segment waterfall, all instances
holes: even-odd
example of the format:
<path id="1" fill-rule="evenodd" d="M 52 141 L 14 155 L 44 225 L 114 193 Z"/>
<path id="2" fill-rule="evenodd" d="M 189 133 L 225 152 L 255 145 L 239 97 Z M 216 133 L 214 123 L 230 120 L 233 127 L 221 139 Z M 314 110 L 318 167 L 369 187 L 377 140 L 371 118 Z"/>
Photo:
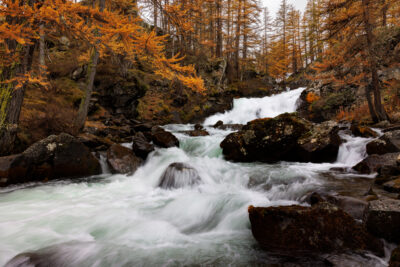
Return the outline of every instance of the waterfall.
<path id="1" fill-rule="evenodd" d="M 221 120 L 226 124 L 245 124 L 249 121 L 260 118 L 275 117 L 281 114 L 295 112 L 297 107 L 296 104 L 301 94 L 306 88 L 300 88 L 295 90 L 294 90 L 271 96 L 260 98 L 245 98 L 235 99 L 233 105 L 233 109 L 224 113 L 217 114 L 210 117 L 205 120 L 204 125 L 212 125 Z"/>

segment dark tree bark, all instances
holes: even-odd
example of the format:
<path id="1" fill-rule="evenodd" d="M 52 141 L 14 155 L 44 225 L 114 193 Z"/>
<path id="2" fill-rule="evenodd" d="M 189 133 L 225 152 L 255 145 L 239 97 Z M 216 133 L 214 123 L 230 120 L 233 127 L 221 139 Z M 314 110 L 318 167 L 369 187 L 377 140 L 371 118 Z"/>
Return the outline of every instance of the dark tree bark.
<path id="1" fill-rule="evenodd" d="M 362 0 L 363 10 L 363 17 L 364 27 L 366 34 L 366 41 L 368 53 L 368 61 L 370 74 L 372 79 L 371 83 L 373 91 L 374 97 L 374 108 L 377 118 L 371 114 L 372 118 L 377 121 L 381 121 L 388 120 L 389 118 L 386 112 L 382 103 L 381 96 L 381 87 L 377 71 L 377 65 L 378 65 L 373 49 L 374 36 L 373 31 L 372 24 L 370 20 L 370 0 Z"/>
<path id="2" fill-rule="evenodd" d="M 86 80 L 86 87 L 85 94 L 81 101 L 79 109 L 75 123 L 77 130 L 79 130 L 83 128 L 85 124 L 87 118 L 90 101 L 94 86 L 94 82 L 96 74 L 97 66 L 99 59 L 100 54 L 94 46 L 93 50 L 94 49 L 91 57 L 91 61 L 89 62 Z M 103 11 L 105 7 L 105 0 L 100 0 L 99 7 L 100 11 Z"/>

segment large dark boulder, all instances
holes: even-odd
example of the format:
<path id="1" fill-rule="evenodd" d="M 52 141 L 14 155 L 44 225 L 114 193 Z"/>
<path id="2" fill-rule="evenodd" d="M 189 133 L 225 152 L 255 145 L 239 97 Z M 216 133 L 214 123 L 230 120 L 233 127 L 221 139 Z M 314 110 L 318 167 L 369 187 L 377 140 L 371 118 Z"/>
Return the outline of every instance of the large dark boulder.
<path id="1" fill-rule="evenodd" d="M 378 237 L 384 238 L 389 241 L 399 243 L 400 241 L 400 200 L 392 199 L 382 199 L 369 202 L 369 205 L 366 211 L 364 220 L 368 231 Z"/>
<path id="2" fill-rule="evenodd" d="M 350 130 L 354 136 L 368 138 L 374 138 L 378 137 L 378 133 L 377 133 L 369 127 L 360 125 L 356 123 L 354 123 L 350 126 Z"/>
<path id="3" fill-rule="evenodd" d="M 369 156 L 352 168 L 355 170 L 361 173 L 366 174 L 374 173 L 379 171 L 383 175 L 387 176 L 390 172 L 392 174 L 390 175 L 395 175 L 397 171 L 396 170 L 400 168 L 398 168 L 397 159 L 400 155 L 400 153 L 390 153 L 381 155 L 374 154 Z"/>
<path id="4" fill-rule="evenodd" d="M 305 202 L 313 206 L 326 202 L 330 204 L 334 205 L 347 213 L 353 217 L 354 219 L 361 220 L 363 219 L 365 211 L 368 205 L 368 202 L 355 198 L 347 196 L 335 195 L 321 193 L 313 192 L 305 197 Z"/>
<path id="5" fill-rule="evenodd" d="M 319 124 L 314 124 L 297 116 L 296 114 L 284 114 L 274 118 L 259 119 L 249 122 L 241 131 L 233 133 L 227 136 L 221 144 L 225 157 L 229 160 L 241 162 L 261 161 L 264 162 L 289 161 L 308 162 L 332 162 L 336 160 L 341 141 L 338 134 L 339 128 L 337 123 L 330 121 Z"/>
<path id="6" fill-rule="evenodd" d="M 132 139 L 133 144 L 132 145 L 132 149 L 135 154 L 143 159 L 146 159 L 149 154 L 156 149 L 153 147 L 155 146 L 150 143 L 142 132 L 137 132 Z"/>
<path id="7" fill-rule="evenodd" d="M 369 155 L 376 154 L 382 155 L 388 153 L 393 153 L 400 152 L 400 130 L 394 130 L 396 131 L 391 131 L 387 132 L 382 136 L 378 139 L 374 140 L 367 144 L 367 152 Z"/>
<path id="8" fill-rule="evenodd" d="M 400 177 L 397 177 L 397 179 L 394 179 L 383 184 L 385 190 L 392 193 L 400 193 Z"/>
<path id="9" fill-rule="evenodd" d="M 398 247 L 392 251 L 391 257 L 390 258 L 389 267 L 400 267 L 400 246 Z"/>
<path id="10" fill-rule="evenodd" d="M 271 252 L 288 254 L 309 252 L 326 253 L 343 251 L 347 250 L 358 251 L 368 250 L 380 256 L 384 254 L 382 242 L 371 235 L 349 215 L 343 211 L 332 205 L 327 203 L 323 203 L 312 207 L 294 206 L 264 208 L 249 206 L 249 214 L 251 225 L 253 235 L 263 249 Z"/>
<path id="11" fill-rule="evenodd" d="M 151 138 L 155 145 L 162 147 L 162 148 L 179 147 L 179 140 L 171 133 L 167 131 L 166 132 L 163 128 L 156 126 L 151 129 Z"/>
<path id="12" fill-rule="evenodd" d="M 201 183 L 201 178 L 198 173 L 196 169 L 185 163 L 171 163 L 167 168 L 163 174 L 160 179 L 159 186 L 160 187 L 165 189 L 178 188 L 195 185 Z"/>
<path id="13" fill-rule="evenodd" d="M 129 174 L 133 174 L 140 166 L 142 159 L 136 156 L 131 149 L 116 144 L 116 145 L 111 146 L 107 152 L 107 161 L 113 173 Z"/>
<path id="14" fill-rule="evenodd" d="M 20 183 L 36 181 L 44 181 L 63 178 L 74 178 L 101 174 L 101 167 L 98 160 L 92 154 L 89 149 L 73 136 L 64 133 L 59 135 L 52 135 L 36 143 L 31 146 L 21 154 L 0 158 L 0 185 L 3 186 Z"/>

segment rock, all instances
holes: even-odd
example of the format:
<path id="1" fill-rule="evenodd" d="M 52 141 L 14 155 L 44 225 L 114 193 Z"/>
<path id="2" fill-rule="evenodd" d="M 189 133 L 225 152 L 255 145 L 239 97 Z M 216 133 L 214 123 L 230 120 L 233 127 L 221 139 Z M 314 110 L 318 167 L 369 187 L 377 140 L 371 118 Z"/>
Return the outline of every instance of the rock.
<path id="1" fill-rule="evenodd" d="M 376 128 L 386 128 L 390 126 L 391 125 L 389 121 L 386 120 L 384 121 L 379 122 L 374 125 L 372 125 Z"/>
<path id="2" fill-rule="evenodd" d="M 263 208 L 249 207 L 249 214 L 251 225 L 253 235 L 263 249 L 272 252 L 290 254 L 294 253 L 315 252 L 328 253 L 349 250 L 356 251 L 369 250 L 380 256 L 384 254 L 382 242 L 371 235 L 349 215 L 333 205 L 326 203 L 322 203 L 312 207 L 292 206 Z"/>
<path id="3" fill-rule="evenodd" d="M 370 202 L 366 211 L 364 220 L 368 231 L 378 237 L 384 238 L 390 242 L 400 242 L 400 200 L 390 199 L 379 199 L 381 200 L 372 201 Z"/>
<path id="4" fill-rule="evenodd" d="M 213 126 L 214 128 L 218 128 L 224 125 L 223 121 L 219 120 L 221 121 L 217 121 Z"/>
<path id="5" fill-rule="evenodd" d="M 387 182 L 383 184 L 385 190 L 392 193 L 400 193 L 400 177 L 397 178 L 397 179 Z"/>
<path id="6" fill-rule="evenodd" d="M 161 128 L 161 127 L 156 126 L 152 128 L 151 133 L 151 137 L 154 144 L 163 148 L 178 147 L 179 147 L 179 140 L 171 133 Z"/>
<path id="7" fill-rule="evenodd" d="M 224 124 L 218 127 L 217 128 L 221 130 L 231 130 L 238 131 L 242 130 L 242 129 L 244 125 L 240 124 Z"/>
<path id="8" fill-rule="evenodd" d="M 149 154 L 153 151 L 154 151 L 154 146 L 149 142 L 148 141 L 142 132 L 139 132 L 135 134 L 132 140 L 133 141 L 132 148 L 133 152 L 138 156 L 145 160 Z"/>
<path id="9" fill-rule="evenodd" d="M 185 163 L 171 163 L 167 168 L 161 177 L 160 182 L 158 186 L 165 189 L 178 188 L 195 185 L 201 183 L 201 178 L 198 173 L 194 168 L 189 165 Z"/>
<path id="10" fill-rule="evenodd" d="M 38 267 L 57 266 L 61 266 L 62 263 L 50 255 L 41 254 L 33 252 L 25 252 L 27 253 L 22 253 L 17 255 L 5 264 L 5 267 Z"/>
<path id="11" fill-rule="evenodd" d="M 88 133 L 83 133 L 78 135 L 78 140 L 88 147 L 92 150 L 97 151 L 102 151 L 106 150 L 115 143 L 113 142 L 109 139 L 105 137 L 101 137 Z"/>
<path id="12" fill-rule="evenodd" d="M 380 185 L 382 185 L 391 181 L 398 179 L 398 176 L 379 176 L 375 178 L 375 184 Z"/>
<path id="13" fill-rule="evenodd" d="M 151 131 L 151 130 L 154 126 L 153 124 L 149 123 L 142 123 L 138 124 L 134 126 L 133 127 L 134 131 L 137 132 L 147 132 Z"/>
<path id="14" fill-rule="evenodd" d="M 380 169 L 384 167 L 392 168 L 396 168 L 397 166 L 396 160 L 400 154 L 400 153 L 387 153 L 389 154 L 380 155 L 376 155 L 376 154 L 368 156 L 368 157 L 353 167 L 353 169 L 361 173 L 366 174 L 374 173 L 378 171 Z"/>
<path id="15" fill-rule="evenodd" d="M 111 146 L 107 152 L 107 161 L 113 173 L 129 174 L 133 174 L 139 167 L 142 162 L 141 158 L 136 157 L 131 149 L 116 144 Z"/>
<path id="16" fill-rule="evenodd" d="M 193 137 L 204 136 L 209 136 L 210 134 L 205 130 L 193 130 L 191 131 L 182 131 L 182 133 L 186 134 Z"/>
<path id="17" fill-rule="evenodd" d="M 195 130 L 202 130 L 205 128 L 200 124 L 195 124 L 194 127 Z"/>
<path id="18" fill-rule="evenodd" d="M 294 114 L 284 114 L 272 119 L 260 119 L 249 122 L 241 131 L 228 135 L 221 144 L 226 159 L 235 161 L 244 162 L 258 161 L 267 162 L 287 161 L 308 162 L 332 162 L 336 160 L 341 141 L 339 136 L 337 123 L 330 121 L 317 125 L 303 119 Z"/>
<path id="19" fill-rule="evenodd" d="M 389 267 L 400 267 L 400 246 L 398 247 L 392 251 L 391 257 L 390 258 Z"/>
<path id="20" fill-rule="evenodd" d="M 0 177 L 2 181 L 2 186 L 13 184 L 37 181 L 42 181 L 65 178 L 75 178 L 100 174 L 101 168 L 99 161 L 95 158 L 87 147 L 74 137 L 67 134 L 63 133 L 59 135 L 52 135 L 36 143 L 31 146 L 21 154 L 0 158 Z"/>
<path id="21" fill-rule="evenodd" d="M 361 220 L 363 219 L 364 213 L 368 205 L 368 202 L 362 200 L 347 196 L 334 195 L 324 194 L 320 194 L 315 192 L 306 197 L 305 201 L 312 205 L 312 206 L 326 202 L 335 206 L 341 209 L 353 217 L 354 219 Z"/>
<path id="22" fill-rule="evenodd" d="M 371 137 L 374 138 L 378 137 L 378 135 L 375 131 L 370 128 L 365 126 L 361 126 L 357 124 L 353 123 L 350 127 L 350 129 L 353 135 L 358 137 L 371 138 Z"/>
<path id="23" fill-rule="evenodd" d="M 395 130 L 397 131 L 392 131 L 384 133 L 385 134 L 378 139 L 374 140 L 367 144 L 367 152 L 369 155 L 376 154 L 382 155 L 388 153 L 393 153 L 400 152 L 400 130 Z"/>

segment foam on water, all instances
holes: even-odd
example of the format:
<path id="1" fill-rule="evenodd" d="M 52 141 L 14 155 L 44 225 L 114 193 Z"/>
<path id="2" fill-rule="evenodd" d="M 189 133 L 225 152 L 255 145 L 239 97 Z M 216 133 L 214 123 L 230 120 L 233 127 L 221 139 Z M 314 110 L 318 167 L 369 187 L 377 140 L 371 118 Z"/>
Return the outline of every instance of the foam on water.
<path id="1" fill-rule="evenodd" d="M 343 135 L 348 142 L 341 147 L 337 164 L 284 163 L 272 164 L 242 164 L 225 161 L 219 144 L 230 132 L 207 128 L 211 135 L 203 137 L 189 137 L 178 132 L 191 129 L 193 125 L 170 125 L 165 128 L 173 132 L 180 140 L 181 148 L 158 149 L 150 155 L 147 161 L 133 176 L 105 174 L 103 179 L 87 179 L 80 182 L 56 182 L 13 190 L 9 188 L 0 192 L 0 266 L 17 254 L 25 251 L 43 249 L 39 252 L 50 257 L 57 266 L 60 262 L 66 266 L 161 266 L 194 265 L 244 266 L 267 263 L 270 257 L 259 249 L 251 233 L 247 211 L 248 205 L 267 206 L 297 204 L 304 195 L 323 186 L 324 181 L 319 174 L 334 166 L 349 166 L 365 157 L 365 140 Z M 258 99 L 248 99 L 236 100 L 233 111 L 208 118 L 205 123 L 211 124 L 221 119 L 228 123 L 244 123 L 258 116 L 272 116 L 295 110 L 296 101 L 303 89 L 298 89 L 281 95 Z M 202 182 L 195 186 L 169 190 L 158 188 L 160 178 L 168 166 L 175 162 L 187 163 L 197 171 Z M 375 265 L 380 266 L 381 262 L 367 258 Z"/>
<path id="2" fill-rule="evenodd" d="M 296 103 L 305 88 L 301 88 L 275 95 L 262 98 L 245 98 L 235 99 L 233 105 L 233 109 L 224 113 L 217 114 L 206 119 L 203 125 L 212 125 L 220 120 L 227 124 L 244 124 L 254 119 L 270 117 L 275 117 L 283 113 L 296 111 Z"/>

